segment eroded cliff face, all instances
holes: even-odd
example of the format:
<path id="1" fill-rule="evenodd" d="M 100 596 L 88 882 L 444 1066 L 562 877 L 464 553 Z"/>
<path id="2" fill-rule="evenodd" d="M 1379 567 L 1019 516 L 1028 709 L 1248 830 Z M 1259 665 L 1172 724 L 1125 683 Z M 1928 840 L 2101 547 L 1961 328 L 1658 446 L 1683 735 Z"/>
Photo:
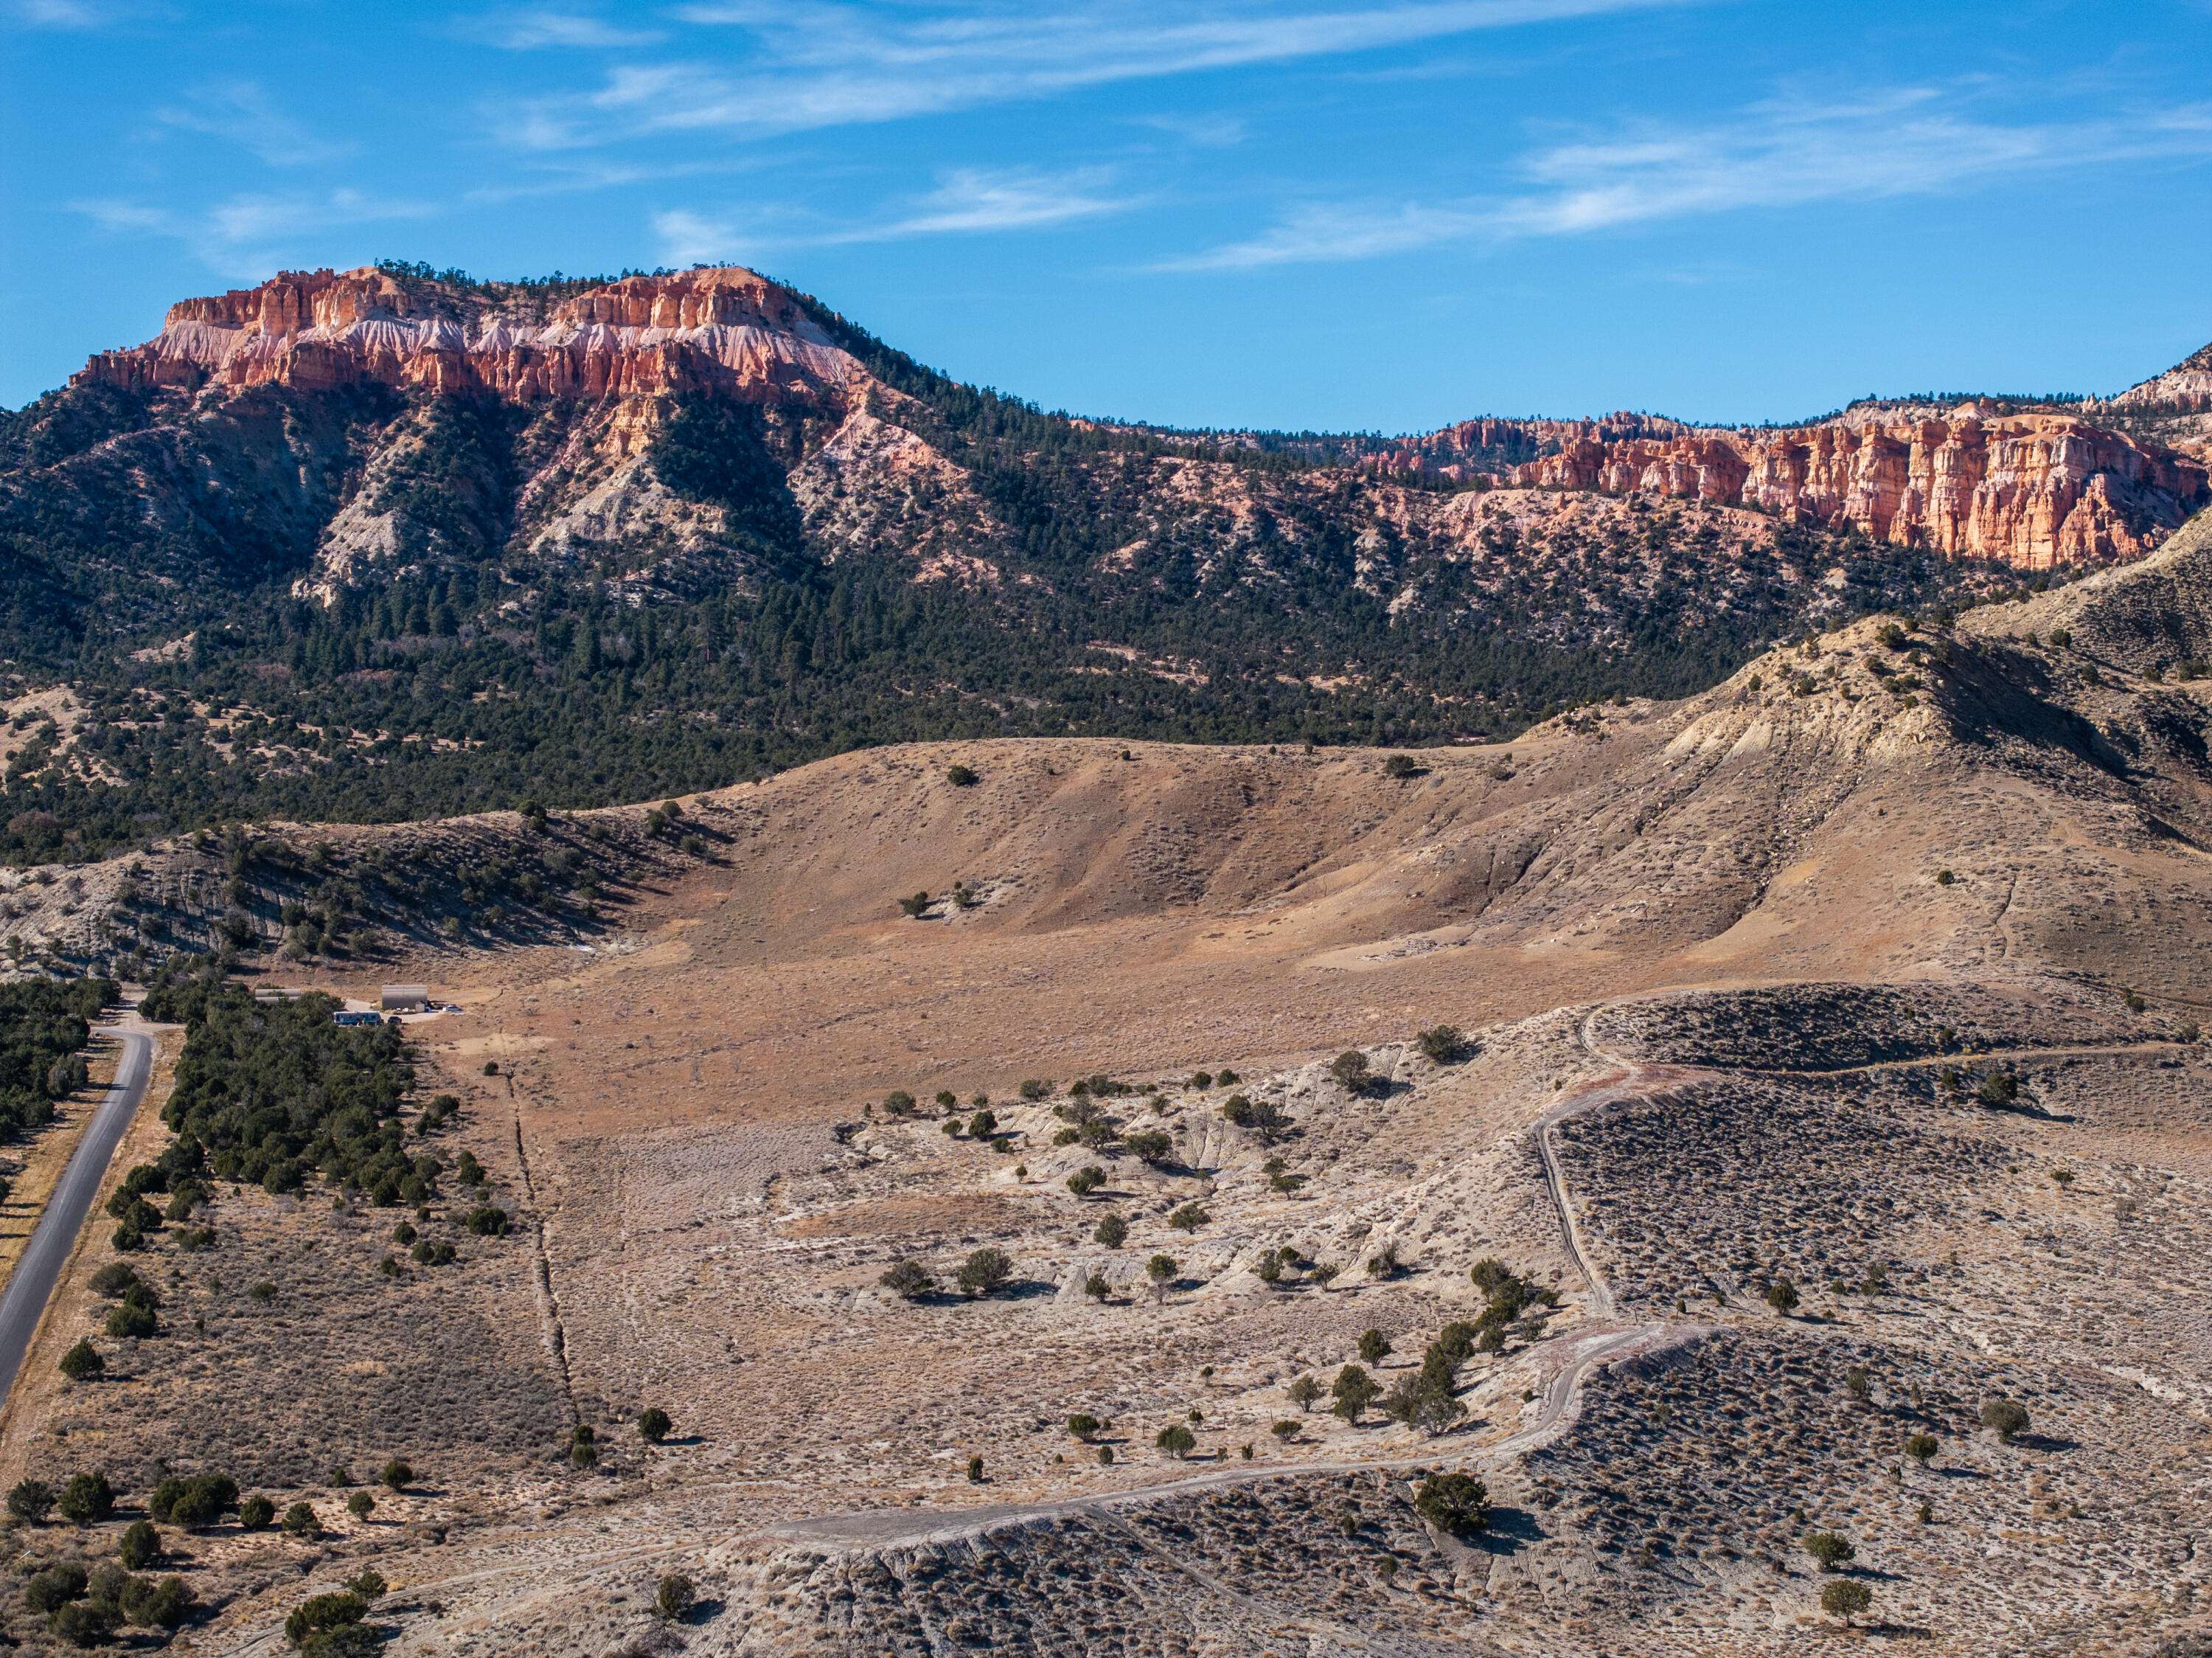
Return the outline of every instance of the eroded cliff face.
<path id="1" fill-rule="evenodd" d="M 255 288 L 183 302 L 171 308 L 161 333 L 143 345 L 96 355 L 76 380 L 134 389 L 277 384 L 301 389 L 327 389 L 368 381 L 428 392 L 485 391 L 509 399 L 642 398 L 700 390 L 764 403 L 837 403 L 868 380 L 860 365 L 825 336 L 788 292 L 741 267 L 629 277 L 553 302 L 514 290 L 482 291 L 405 282 L 378 269 L 285 273 Z"/>
<path id="2" fill-rule="evenodd" d="M 445 283 L 394 268 L 286 273 L 255 288 L 179 302 L 152 341 L 94 357 L 76 381 L 136 391 L 274 387 L 314 393 L 381 385 L 416 393 L 485 393 L 515 405 L 605 404 L 591 424 L 595 466 L 643 461 L 677 399 L 702 393 L 817 418 L 836 437 L 797 483 L 806 506 L 838 526 L 840 543 L 898 546 L 926 572 L 986 582 L 1005 533 L 975 501 L 963 468 L 898 423 L 906 403 L 828 333 L 797 296 L 738 266 L 636 277 L 583 288 Z M 2137 558 L 2212 498 L 2198 432 L 2212 411 L 2212 347 L 2111 402 L 2040 405 L 1864 403 L 1830 419 L 1783 429 L 1707 429 L 1633 411 L 1583 420 L 1478 418 L 1404 439 L 1320 439 L 1315 471 L 1339 481 L 1375 476 L 1695 501 L 1956 558 L 1989 558 L 2029 570 Z M 588 513 L 572 529 L 620 535 L 638 526 L 640 507 L 626 497 L 621 509 Z M 363 519 L 338 540 L 372 555 L 382 529 Z M 1232 434 L 1222 444 L 1230 452 L 1258 440 Z"/>
<path id="3" fill-rule="evenodd" d="M 1998 417 L 1967 404 L 1941 414 L 1915 411 L 1887 418 L 1847 417 L 1811 426 L 1765 431 L 1705 431 L 1666 438 L 1580 439 L 1513 470 L 1513 482 L 1528 487 L 1638 492 L 1751 506 L 1796 521 L 1832 528 L 1854 527 L 1874 539 L 1953 555 L 1991 558 L 2029 569 L 2134 557 L 2148 551 L 2207 500 L 2206 469 L 2191 460 L 2072 415 L 2045 412 Z"/>

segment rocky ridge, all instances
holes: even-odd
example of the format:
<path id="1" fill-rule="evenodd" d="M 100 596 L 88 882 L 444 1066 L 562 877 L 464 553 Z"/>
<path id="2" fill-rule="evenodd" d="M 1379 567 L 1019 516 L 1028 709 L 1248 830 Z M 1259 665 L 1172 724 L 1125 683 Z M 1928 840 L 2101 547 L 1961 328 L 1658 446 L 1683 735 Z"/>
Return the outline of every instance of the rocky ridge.
<path id="1" fill-rule="evenodd" d="M 2111 400 L 2112 405 L 2123 407 L 2166 407 L 2189 412 L 2212 411 L 2212 344 L 2208 344 L 2166 371 L 2136 385 Z"/>
<path id="2" fill-rule="evenodd" d="M 100 520 L 127 497 L 140 524 L 158 526 L 162 588 L 129 584 L 133 606 L 200 579 L 177 552 L 196 541 L 237 545 L 243 508 L 281 542 L 291 593 L 325 605 L 494 556 L 572 571 L 611 558 L 626 595 L 695 594 L 756 584 L 763 562 L 739 521 L 792 523 L 812 560 L 890 559 L 906 579 L 1004 595 L 1097 582 L 1106 600 L 1187 581 L 1260 594 L 1291 581 L 1382 600 L 1394 617 L 1440 605 L 1520 603 L 1508 588 L 1583 588 L 1575 617 L 1600 619 L 1605 646 L 1678 608 L 1763 602 L 1770 566 L 1818 611 L 1827 560 L 1784 550 L 1771 503 L 1726 503 L 1711 489 L 1686 491 L 1687 516 L 1613 498 L 1615 474 L 1574 486 L 1433 488 L 1437 476 L 1497 485 L 1583 454 L 1705 441 L 1681 423 L 1626 413 L 1590 421 L 1470 421 L 1355 465 L 1253 466 L 1242 442 L 1179 448 L 1139 430 L 1073 424 L 1106 446 L 1052 457 L 1042 477 L 1026 436 L 1008 444 L 959 426 L 965 392 L 872 344 L 803 297 L 737 266 L 629 277 L 601 284 L 468 284 L 397 266 L 285 274 L 254 288 L 177 303 L 152 341 L 94 357 L 66 391 L 25 412 L 35 452 L 52 432 L 58 458 L 0 477 L 0 505 L 13 496 L 45 524 L 82 530 L 88 562 L 116 556 Z M 675 410 L 730 408 L 757 424 L 714 437 L 721 461 L 757 444 L 744 499 L 672 485 L 667 454 Z M 1118 538 L 1080 573 L 1027 555 L 1058 533 L 1036 521 L 1044 491 Z M 105 442 L 59 436 L 73 412 L 106 398 L 131 405 Z M 1522 616 L 1522 637 L 1553 637 L 1552 618 Z M 1632 579 L 1586 564 L 1618 560 L 1632 548 Z M 2110 537 L 2069 551 L 2110 553 Z"/>
<path id="3" fill-rule="evenodd" d="M 1627 411 L 1586 420 L 1480 418 L 1354 450 L 1355 470 L 1387 475 L 1415 474 L 1468 485 L 1658 496 L 1746 507 L 1798 525 L 1856 533 L 1893 545 L 2040 570 L 2142 556 L 2212 497 L 2205 460 L 2112 424 L 2112 411 L 2212 409 L 2212 347 L 2104 405 L 1868 404 L 1808 424 L 1769 429 L 1705 428 Z M 609 399 L 633 410 L 617 435 L 625 454 L 657 424 L 636 409 L 693 393 L 842 417 L 858 405 L 898 403 L 794 293 L 734 265 L 627 277 L 553 300 L 526 289 L 470 288 L 397 276 L 382 268 L 285 273 L 255 288 L 179 302 L 151 342 L 95 356 L 72 383 L 126 388 L 279 386 L 326 390 L 367 382 L 428 393 L 486 392 L 514 403 Z M 919 561 L 929 570 L 970 566 L 934 552 Z M 903 473 L 915 471 L 908 445 L 892 443 Z M 1224 440 L 1231 451 L 1256 440 L 1245 434 Z"/>
<path id="4" fill-rule="evenodd" d="M 2185 365 L 2106 404 L 2020 409 L 1974 399 L 1955 405 L 1866 403 L 1820 422 L 1782 428 L 1708 429 L 1626 412 L 1585 422 L 1481 420 L 1390 442 L 1364 463 L 1385 475 L 1431 474 L 1457 481 L 1555 491 L 1656 496 L 1741 507 L 1803 526 L 1854 531 L 1879 541 L 2038 570 L 2140 557 L 2210 497 L 2203 458 L 2113 421 L 2110 410 L 2212 406 L 2212 371 Z"/>

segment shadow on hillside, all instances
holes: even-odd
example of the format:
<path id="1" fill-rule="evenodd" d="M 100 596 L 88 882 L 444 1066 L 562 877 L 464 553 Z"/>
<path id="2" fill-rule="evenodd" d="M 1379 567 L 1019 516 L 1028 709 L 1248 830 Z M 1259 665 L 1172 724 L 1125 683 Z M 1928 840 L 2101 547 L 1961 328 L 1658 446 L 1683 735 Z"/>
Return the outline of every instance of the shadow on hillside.
<path id="1" fill-rule="evenodd" d="M 1468 1546 L 1493 1556 L 1507 1557 L 1517 1553 L 1522 1548 L 1544 1539 L 1547 1534 L 1532 1514 L 1523 1509 L 1503 1506 L 1491 1509 L 1487 1529 L 1465 1540 Z"/>

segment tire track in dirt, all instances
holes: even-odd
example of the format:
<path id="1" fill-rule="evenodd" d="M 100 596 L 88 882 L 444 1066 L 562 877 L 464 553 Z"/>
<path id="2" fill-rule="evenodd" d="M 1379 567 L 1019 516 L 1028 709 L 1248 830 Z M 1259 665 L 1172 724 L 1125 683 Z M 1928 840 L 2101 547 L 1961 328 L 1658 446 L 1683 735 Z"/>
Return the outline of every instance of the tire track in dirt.
<path id="1" fill-rule="evenodd" d="M 529 1208 L 529 1228 L 532 1249 L 532 1279 L 541 1323 L 541 1340 L 556 1372 L 573 1427 L 581 1423 L 568 1357 L 565 1329 L 551 1276 L 541 1210 L 537 1196 L 523 1128 L 521 1105 L 514 1076 L 503 1069 L 510 1108 L 514 1144 L 526 1203 Z"/>

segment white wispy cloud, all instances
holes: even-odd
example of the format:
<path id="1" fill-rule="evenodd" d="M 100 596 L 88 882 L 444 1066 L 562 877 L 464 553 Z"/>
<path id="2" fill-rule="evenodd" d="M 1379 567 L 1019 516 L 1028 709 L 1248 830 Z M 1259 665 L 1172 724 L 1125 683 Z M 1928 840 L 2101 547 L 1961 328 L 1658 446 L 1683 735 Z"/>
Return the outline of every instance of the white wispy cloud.
<path id="1" fill-rule="evenodd" d="M 103 27 L 121 19 L 135 8 L 94 0 L 13 0 L 8 8 L 9 14 L 22 25 L 31 27 L 64 30 L 85 30 Z"/>
<path id="2" fill-rule="evenodd" d="M 659 241 L 662 261 L 669 265 L 684 266 L 702 263 L 743 262 L 758 256 L 739 225 L 728 219 L 714 219 L 690 210 L 671 210 L 654 214 L 651 223 Z"/>
<path id="3" fill-rule="evenodd" d="M 683 209 L 660 212 L 653 219 L 665 262 L 676 265 L 709 260 L 753 259 L 774 250 L 887 241 L 934 235 L 986 234 L 1054 226 L 1128 210 L 1143 198 L 1116 191 L 1111 168 L 1089 168 L 1063 171 L 963 168 L 941 173 L 933 190 L 892 204 L 861 223 L 814 229 L 795 222 L 787 210 L 756 211 L 748 220 Z"/>
<path id="4" fill-rule="evenodd" d="M 1551 145 L 1522 158 L 1518 191 L 1431 202 L 1298 204 L 1258 235 L 1160 262 L 1154 269 L 1200 271 L 1362 259 L 1449 242 L 1567 235 L 1717 213 L 1953 192 L 1997 180 L 2122 163 L 2212 157 L 2212 103 L 2134 110 L 2089 119 L 2001 122 L 1962 113 L 1942 89 L 1915 86 L 1840 101 L 1778 101 L 1751 107 L 1728 123 L 1689 126 L 1639 122 L 1605 138 Z"/>
<path id="5" fill-rule="evenodd" d="M 104 229 L 118 232 L 150 232 L 166 235 L 173 233 L 181 222 L 170 210 L 107 198 L 87 198 L 71 204 L 72 210 L 87 217 Z"/>
<path id="6" fill-rule="evenodd" d="M 514 104 L 500 112 L 497 125 L 507 141 L 529 148 L 559 148 L 668 132 L 709 131 L 750 137 L 892 120 L 1113 82 L 1365 52 L 1455 35 L 1609 14 L 1698 3 L 1700 0 L 1400 0 L 1400 3 L 1317 9 L 1123 0 L 1077 6 L 1025 7 L 1001 3 L 919 15 L 902 8 L 834 4 L 696 3 L 674 14 L 695 31 L 681 58 L 615 67 L 595 90 Z M 728 67 L 713 61 L 717 50 L 736 52 L 744 61 Z"/>
<path id="7" fill-rule="evenodd" d="M 324 162 L 347 154 L 353 146 L 327 141 L 278 108 L 261 85 L 248 79 L 210 83 L 191 88 L 182 103 L 155 110 L 151 119 L 158 127 L 213 136 L 240 146 L 272 167 L 291 167 Z"/>
<path id="8" fill-rule="evenodd" d="M 205 207 L 189 210 L 117 198 L 85 198 L 70 203 L 71 208 L 102 229 L 119 235 L 156 235 L 180 242 L 213 270 L 231 277 L 258 278 L 301 249 L 318 247 L 330 232 L 371 223 L 408 221 L 432 216 L 438 210 L 427 203 L 373 196 L 349 187 L 321 192 L 235 194 Z"/>
<path id="9" fill-rule="evenodd" d="M 688 162 L 601 161 L 593 159 L 540 158 L 526 171 L 501 181 L 471 187 L 459 199 L 473 206 L 629 189 L 639 185 L 664 185 L 685 178 L 738 174 L 761 171 L 773 164 L 766 155 L 717 155 Z"/>
<path id="10" fill-rule="evenodd" d="M 1243 117 L 1225 113 L 1195 113 L 1188 115 L 1158 114 L 1132 118 L 1131 124 L 1164 132 L 1200 148 L 1229 148 L 1243 143 L 1249 134 L 1249 124 Z"/>
<path id="11" fill-rule="evenodd" d="M 526 8 L 468 19 L 459 27 L 463 34 L 512 51 L 563 50 L 617 50 L 655 45 L 668 38 L 665 31 L 657 27 L 640 28 L 616 24 L 586 12 L 563 9 Z"/>
<path id="12" fill-rule="evenodd" d="M 1305 204 L 1289 210 L 1277 222 L 1255 236 L 1153 262 L 1151 269 L 1164 271 L 1195 271 L 1257 268 L 1284 264 L 1348 261 L 1380 257 L 1474 236 L 1490 226 L 1490 215 L 1481 208 L 1403 203 L 1380 206 L 1364 204 Z"/>
<path id="13" fill-rule="evenodd" d="M 845 230 L 823 240 L 841 242 L 882 241 L 934 235 L 990 232 L 1044 227 L 1123 211 L 1137 204 L 1138 198 L 1114 193 L 1112 170 L 1097 167 L 1058 173 L 969 168 L 953 169 L 941 175 L 938 187 L 883 222 Z"/>

